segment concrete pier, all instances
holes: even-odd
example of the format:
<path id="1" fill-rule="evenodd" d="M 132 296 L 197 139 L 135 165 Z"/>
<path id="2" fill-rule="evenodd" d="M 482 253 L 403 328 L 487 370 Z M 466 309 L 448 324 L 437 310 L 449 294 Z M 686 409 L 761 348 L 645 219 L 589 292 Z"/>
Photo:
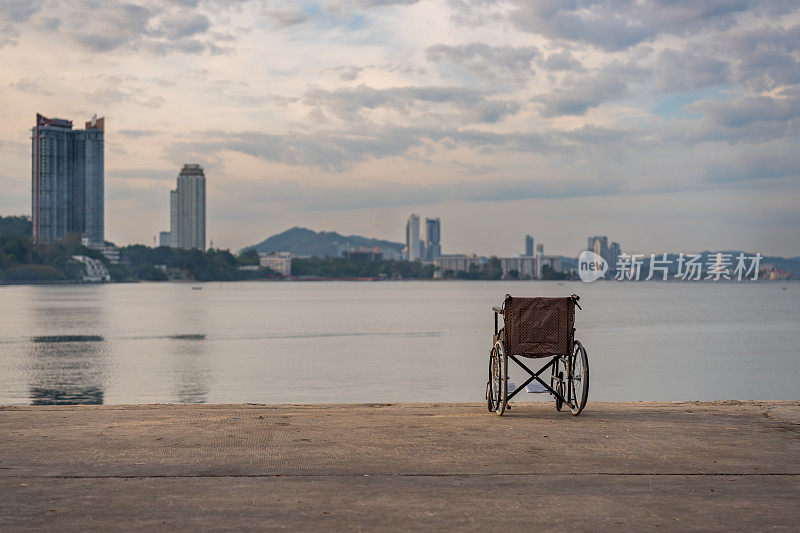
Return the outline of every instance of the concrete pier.
<path id="1" fill-rule="evenodd" d="M 483 404 L 265 405 L 186 405 L 0 407 L 0 530 L 234 529 L 343 530 L 643 530 L 657 527 L 672 530 L 800 529 L 800 402 L 590 403 L 580 418 L 555 411 L 552 403 L 516 403 L 503 418 L 487 412 Z"/>

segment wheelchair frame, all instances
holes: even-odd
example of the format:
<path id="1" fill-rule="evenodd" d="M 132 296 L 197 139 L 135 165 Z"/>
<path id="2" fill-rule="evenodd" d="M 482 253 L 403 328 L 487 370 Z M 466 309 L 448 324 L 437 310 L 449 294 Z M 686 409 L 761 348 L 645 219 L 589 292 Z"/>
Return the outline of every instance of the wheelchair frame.
<path id="1" fill-rule="evenodd" d="M 511 297 L 506 295 L 501 307 L 492 307 L 494 314 L 494 324 L 493 347 L 490 352 L 489 369 L 489 379 L 486 390 L 486 397 L 489 411 L 502 415 L 506 409 L 512 409 L 507 403 L 533 381 L 537 381 L 545 390 L 555 398 L 556 408 L 559 412 L 566 403 L 573 415 L 579 415 L 584 408 L 588 399 L 589 377 L 588 357 L 582 343 L 575 339 L 574 312 L 573 308 L 573 320 L 569 327 L 567 353 L 547 355 L 529 355 L 508 353 L 506 348 L 509 344 L 510 330 L 506 313 L 506 304 Z M 513 361 L 526 372 L 530 377 L 508 395 L 508 358 Z M 544 358 L 549 357 L 549 361 L 535 372 L 522 362 L 518 357 Z M 551 370 L 550 385 L 540 376 L 549 369 Z M 573 294 L 569 297 L 578 309 L 582 309 L 578 303 L 579 296 Z M 499 328 L 498 315 L 503 315 L 504 319 L 503 327 Z M 576 368 L 580 368 L 580 375 L 576 375 Z M 566 375 L 559 368 L 563 365 Z M 579 381 L 580 389 L 575 388 Z"/>

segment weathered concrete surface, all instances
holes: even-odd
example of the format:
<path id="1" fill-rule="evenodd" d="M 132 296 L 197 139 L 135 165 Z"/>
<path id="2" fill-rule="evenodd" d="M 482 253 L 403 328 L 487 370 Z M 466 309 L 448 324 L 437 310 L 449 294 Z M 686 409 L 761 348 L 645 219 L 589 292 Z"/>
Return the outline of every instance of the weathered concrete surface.
<path id="1" fill-rule="evenodd" d="M 497 417 L 478 404 L 437 404 L 274 406 L 250 405 L 197 406 L 0 407 L 0 530 L 215 529 L 512 530 L 542 528 L 561 530 L 631 529 L 800 529 L 800 402 L 723 402 L 719 403 L 591 403 L 580 417 L 556 412 L 551 404 L 516 404 L 508 416 Z"/>

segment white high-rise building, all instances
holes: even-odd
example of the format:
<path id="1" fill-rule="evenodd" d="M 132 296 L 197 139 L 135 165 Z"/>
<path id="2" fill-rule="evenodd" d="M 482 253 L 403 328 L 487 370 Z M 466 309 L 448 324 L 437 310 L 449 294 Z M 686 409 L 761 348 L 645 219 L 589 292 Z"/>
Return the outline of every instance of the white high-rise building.
<path id="1" fill-rule="evenodd" d="M 206 184 L 203 168 L 198 164 L 185 164 L 178 175 L 176 189 L 170 192 L 170 245 L 174 248 L 206 250 Z"/>
<path id="2" fill-rule="evenodd" d="M 420 238 L 420 216 L 412 214 L 409 218 L 406 227 L 406 245 L 408 257 L 408 261 L 422 260 L 422 248 Z"/>

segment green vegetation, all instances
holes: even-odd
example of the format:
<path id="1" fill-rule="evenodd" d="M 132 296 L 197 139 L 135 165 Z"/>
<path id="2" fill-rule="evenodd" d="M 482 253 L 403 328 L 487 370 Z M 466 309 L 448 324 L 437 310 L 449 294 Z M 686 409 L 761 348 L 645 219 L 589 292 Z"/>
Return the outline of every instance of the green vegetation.
<path id="1" fill-rule="evenodd" d="M 297 277 L 310 276 L 329 278 L 372 278 L 395 279 L 401 278 L 406 279 L 428 279 L 433 278 L 433 265 L 423 265 L 419 262 L 396 261 L 392 260 L 375 262 L 367 261 L 357 261 L 336 257 L 292 258 L 292 274 Z"/>
<path id="2" fill-rule="evenodd" d="M 4 217 L 0 216 L 0 235 L 13 236 L 23 238 L 32 236 L 32 223 L 30 217 L 24 216 L 12 216 Z"/>
<path id="3" fill-rule="evenodd" d="M 266 268 L 251 268 L 258 265 L 258 256 L 255 252 L 243 254 L 238 259 L 226 250 L 211 250 L 204 252 L 197 250 L 181 250 L 164 247 L 152 248 L 141 245 L 136 245 L 120 248 L 120 264 L 112 264 L 98 251 L 80 245 L 80 235 L 72 233 L 55 243 L 33 243 L 31 236 L 32 226 L 28 217 L 0 217 L 0 282 L 66 281 L 82 279 L 82 266 L 71 259 L 73 255 L 85 255 L 105 262 L 113 281 L 162 281 L 170 279 L 183 279 L 203 281 L 219 281 L 274 278 L 280 276 Z M 250 266 L 250 270 L 239 270 L 239 266 Z"/>
<path id="4" fill-rule="evenodd" d="M 559 272 L 555 271 L 551 266 L 547 265 L 543 265 L 542 270 L 542 279 L 547 280 L 565 280 L 570 279 L 570 273 Z"/>
<path id="5" fill-rule="evenodd" d="M 211 249 L 207 251 L 177 249 L 166 247 L 151 248 L 141 245 L 133 245 L 120 248 L 121 264 L 108 266 L 114 281 L 144 280 L 151 281 L 161 281 L 171 279 L 184 279 L 202 281 L 230 281 L 252 279 L 265 279 L 281 277 L 267 268 L 260 268 L 252 270 L 240 270 L 239 266 L 258 266 L 258 255 L 253 262 L 253 254 L 243 255 L 238 259 L 228 250 Z"/>
<path id="6" fill-rule="evenodd" d="M 207 251 L 174 249 L 167 247 L 152 248 L 142 245 L 131 245 L 120 249 L 120 264 L 113 264 L 99 252 L 80 245 L 80 235 L 69 234 L 59 242 L 42 244 L 31 242 L 32 225 L 29 217 L 0 217 L 0 282 L 68 281 L 82 279 L 82 267 L 70 258 L 74 255 L 83 255 L 104 261 L 113 281 L 164 281 L 177 279 L 203 281 L 227 281 L 257 279 L 280 279 L 280 275 L 259 265 L 259 255 L 255 249 L 248 249 L 236 257 L 228 250 L 211 249 Z M 292 274 L 296 277 L 401 279 L 430 279 L 434 277 L 434 267 L 417 262 L 387 260 L 376 262 L 335 257 L 292 258 Z M 473 265 L 468 272 L 442 272 L 444 279 L 497 280 L 502 278 L 501 261 L 496 257 L 492 257 L 483 265 Z M 549 266 L 544 266 L 543 279 L 566 279 L 567 275 L 553 271 Z M 294 229 L 286 234 L 307 233 L 319 236 L 342 238 L 337 234 L 322 234 Z M 510 277 L 515 280 L 519 273 L 511 271 Z"/>
<path id="7" fill-rule="evenodd" d="M 83 268 L 71 259 L 73 255 L 83 255 L 99 259 L 103 257 L 97 252 L 80 245 L 80 237 L 76 234 L 69 234 L 59 243 L 34 244 L 30 235 L 30 221 L 24 217 L 0 217 L 0 281 L 15 282 L 76 280 L 81 278 Z M 28 235 L 19 234 L 27 230 Z"/>

